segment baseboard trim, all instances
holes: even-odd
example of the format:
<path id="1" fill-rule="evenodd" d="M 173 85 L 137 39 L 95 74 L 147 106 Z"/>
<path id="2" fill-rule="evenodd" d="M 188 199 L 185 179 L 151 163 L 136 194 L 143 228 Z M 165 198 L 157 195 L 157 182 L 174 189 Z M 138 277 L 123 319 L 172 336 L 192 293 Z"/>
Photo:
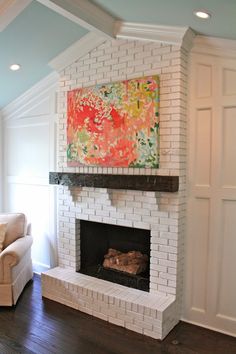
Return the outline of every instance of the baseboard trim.
<path id="1" fill-rule="evenodd" d="M 195 321 L 191 321 L 187 319 L 183 318 L 181 318 L 181 321 L 191 324 L 201 327 L 217 332 L 234 337 L 236 337 L 236 334 L 232 332 L 223 330 L 212 326 L 208 326 L 208 325 L 200 323 Z"/>
<path id="2" fill-rule="evenodd" d="M 42 263 L 38 262 L 34 262 L 33 260 L 32 264 L 33 262 L 33 271 L 35 274 L 39 274 L 40 275 L 41 273 L 46 271 L 50 269 L 51 267 L 49 265 Z"/>

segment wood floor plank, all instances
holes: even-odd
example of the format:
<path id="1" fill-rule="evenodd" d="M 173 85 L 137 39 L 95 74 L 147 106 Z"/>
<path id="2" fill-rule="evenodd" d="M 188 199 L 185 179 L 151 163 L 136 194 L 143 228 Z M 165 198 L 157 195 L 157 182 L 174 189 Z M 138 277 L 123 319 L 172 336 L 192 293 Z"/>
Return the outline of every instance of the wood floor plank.
<path id="1" fill-rule="evenodd" d="M 223 354 L 227 353 L 232 354 L 236 354 L 236 338 L 231 337 L 182 322 L 161 342 L 114 325 L 75 310 L 50 300 L 41 298 L 41 281 L 40 277 L 36 275 L 33 282 L 31 282 L 27 285 L 16 306 L 11 308 L 5 307 L 0 307 L 0 354 L 15 354 L 19 353 L 26 354 Z"/>

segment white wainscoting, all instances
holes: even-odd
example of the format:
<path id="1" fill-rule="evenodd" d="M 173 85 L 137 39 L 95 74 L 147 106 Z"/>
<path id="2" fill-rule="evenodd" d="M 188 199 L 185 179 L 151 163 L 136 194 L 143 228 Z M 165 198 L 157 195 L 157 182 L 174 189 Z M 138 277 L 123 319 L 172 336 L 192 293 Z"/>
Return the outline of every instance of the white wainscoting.
<path id="1" fill-rule="evenodd" d="M 236 59 L 217 56 L 193 53 L 191 57 L 190 70 L 189 134 L 188 209 L 185 261 L 185 294 L 184 319 L 194 323 L 236 336 L 236 279 L 235 275 L 236 263 Z"/>
<path id="2" fill-rule="evenodd" d="M 56 265 L 56 217 L 55 188 L 49 185 L 48 180 L 49 171 L 55 169 L 56 159 L 56 80 L 48 80 L 47 86 L 47 79 L 42 83 L 35 87 L 22 97 L 22 102 L 17 98 L 18 104 L 14 103 L 7 108 L 4 113 L 3 128 L 4 193 L 3 202 L 3 210 L 9 212 L 20 211 L 26 213 L 28 220 L 32 226 L 32 233 L 34 240 L 32 248 L 32 257 L 35 271 L 40 272 Z"/>
<path id="3" fill-rule="evenodd" d="M 2 196 L 3 194 L 3 153 L 2 148 L 3 150 L 3 144 L 2 139 L 3 141 L 2 132 L 2 116 L 0 111 L 0 196 Z M 0 212 L 2 212 L 2 198 L 0 197 Z"/>

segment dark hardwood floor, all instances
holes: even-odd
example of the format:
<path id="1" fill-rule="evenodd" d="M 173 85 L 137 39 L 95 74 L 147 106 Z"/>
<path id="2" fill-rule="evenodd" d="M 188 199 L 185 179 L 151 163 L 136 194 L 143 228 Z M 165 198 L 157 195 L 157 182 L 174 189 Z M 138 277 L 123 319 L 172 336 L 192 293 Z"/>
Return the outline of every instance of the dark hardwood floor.
<path id="1" fill-rule="evenodd" d="M 7 354 L 23 353 L 52 354 L 153 354 L 236 354 L 236 338 L 231 337 L 182 322 L 161 342 L 135 333 L 108 323 L 67 307 L 46 299 L 41 300 L 41 291 L 40 276 L 35 276 L 34 281 L 29 283 L 25 289 L 18 302 L 16 307 L 12 308 L 0 307 L 0 354 Z"/>

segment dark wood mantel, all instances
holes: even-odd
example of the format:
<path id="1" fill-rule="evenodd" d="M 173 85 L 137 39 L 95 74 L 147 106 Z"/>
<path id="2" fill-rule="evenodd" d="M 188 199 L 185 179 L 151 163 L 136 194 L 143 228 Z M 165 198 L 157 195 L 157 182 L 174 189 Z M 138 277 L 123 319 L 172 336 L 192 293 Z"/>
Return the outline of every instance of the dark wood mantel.
<path id="1" fill-rule="evenodd" d="M 105 174 L 84 174 L 78 173 L 56 172 L 49 172 L 49 184 L 71 186 L 84 187 L 82 186 L 99 188 L 116 189 L 122 189 L 135 190 L 148 191 L 177 192 L 179 187 L 179 176 L 165 176 L 143 175 L 127 175 Z"/>

